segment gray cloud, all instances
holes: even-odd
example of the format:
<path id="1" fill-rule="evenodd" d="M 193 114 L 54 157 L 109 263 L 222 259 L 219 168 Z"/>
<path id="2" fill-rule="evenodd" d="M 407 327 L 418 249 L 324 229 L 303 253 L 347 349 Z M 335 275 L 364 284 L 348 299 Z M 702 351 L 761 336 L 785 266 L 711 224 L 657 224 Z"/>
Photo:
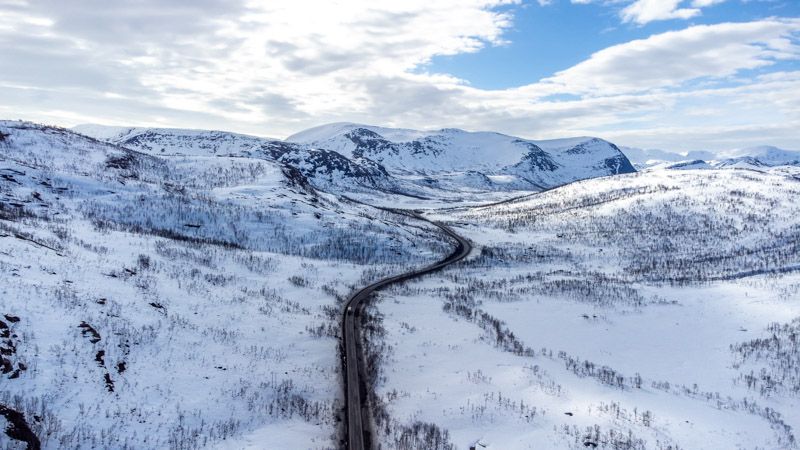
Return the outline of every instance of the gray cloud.
<path id="1" fill-rule="evenodd" d="M 79 0 L 66 2 L 58 0 L 33 0 L 28 2 L 26 9 L 28 13 L 47 17 L 54 21 L 53 27 L 56 31 L 67 35 L 105 44 L 139 47 L 154 43 L 160 46 L 169 45 L 180 39 L 192 39 L 215 31 L 222 20 L 235 20 L 249 11 L 244 1 L 236 0 L 114 0 L 112 4 L 104 0 Z"/>
<path id="2" fill-rule="evenodd" d="M 757 78 L 742 76 L 745 70 L 798 59 L 797 35 L 800 21 L 771 19 L 749 23 L 689 28 L 611 47 L 554 76 L 516 89 L 480 90 L 446 74 L 415 73 L 415 69 L 434 56 L 472 52 L 502 42 L 503 32 L 513 23 L 509 14 L 496 12 L 503 0 L 457 0 L 392 2 L 385 0 L 327 3 L 279 0 L 258 4 L 241 1 L 204 0 L 194 1 L 123 0 L 118 2 L 36 0 L 15 2 L 0 1 L 0 84 L 4 91 L 3 115 L 72 125 L 79 122 L 217 128 L 266 135 L 285 135 L 322 122 L 347 120 L 418 128 L 456 126 L 471 129 L 490 129 L 530 137 L 553 137 L 574 134 L 595 134 L 623 139 L 631 145 L 668 135 L 657 130 L 671 130 L 709 148 L 723 141 L 722 133 L 679 133 L 701 122 L 716 130 L 737 130 L 744 118 L 764 124 L 796 121 L 800 104 L 798 75 L 792 72 Z M 798 136 L 781 132 L 770 144 L 797 143 Z M 726 81 L 705 87 L 695 81 L 701 79 Z M 565 100 L 551 94 L 569 94 Z M 681 138 L 667 139 L 677 146 Z"/>

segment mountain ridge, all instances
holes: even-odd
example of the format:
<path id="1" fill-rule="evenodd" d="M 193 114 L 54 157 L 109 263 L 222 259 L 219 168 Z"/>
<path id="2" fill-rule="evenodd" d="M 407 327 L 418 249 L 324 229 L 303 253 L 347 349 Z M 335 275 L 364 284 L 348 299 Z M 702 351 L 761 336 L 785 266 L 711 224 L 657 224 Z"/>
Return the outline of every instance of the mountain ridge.
<path id="1" fill-rule="evenodd" d="M 636 172 L 634 167 L 623 152 L 614 144 L 596 137 L 580 137 L 535 141 L 488 131 L 471 132 L 453 128 L 426 131 L 403 129 L 395 129 L 350 123 L 336 123 L 312 128 L 288 137 L 286 141 L 334 150 L 347 156 L 362 157 L 374 160 L 385 166 L 390 173 L 396 173 L 477 172 L 487 176 L 511 176 L 517 178 L 517 186 L 529 184 L 538 188 L 551 187 L 585 178 Z"/>
<path id="2" fill-rule="evenodd" d="M 630 147 L 622 147 L 623 150 L 638 169 L 682 169 L 687 167 L 712 169 L 725 168 L 746 168 L 759 169 L 783 166 L 800 166 L 800 151 L 784 149 L 767 145 L 738 148 L 722 151 L 716 153 L 704 150 L 675 153 L 657 149 L 645 149 Z"/>
<path id="3" fill-rule="evenodd" d="M 253 157 L 276 161 L 292 168 L 307 177 L 311 183 L 320 188 L 335 186 L 344 182 L 350 187 L 357 185 L 368 188 L 393 189 L 398 188 L 382 166 L 371 161 L 346 158 L 338 153 L 325 149 L 316 149 L 279 140 L 222 131 L 186 129 L 122 127 L 111 127 L 92 125 L 80 125 L 73 128 L 75 132 L 120 146 L 155 155 L 168 156 L 220 156 Z"/>
<path id="4" fill-rule="evenodd" d="M 515 189 L 541 190 L 581 179 L 635 172 L 635 168 L 617 146 L 599 138 L 587 137 L 534 141 L 494 132 L 471 132 L 453 128 L 426 131 L 339 122 L 310 128 L 281 140 L 217 131 L 79 125 L 74 130 L 102 140 L 153 154 L 176 155 L 184 154 L 266 156 L 273 159 L 282 159 L 320 184 L 337 185 L 336 175 L 353 178 L 361 185 L 420 195 L 419 189 L 456 189 L 465 188 L 492 191 Z"/>

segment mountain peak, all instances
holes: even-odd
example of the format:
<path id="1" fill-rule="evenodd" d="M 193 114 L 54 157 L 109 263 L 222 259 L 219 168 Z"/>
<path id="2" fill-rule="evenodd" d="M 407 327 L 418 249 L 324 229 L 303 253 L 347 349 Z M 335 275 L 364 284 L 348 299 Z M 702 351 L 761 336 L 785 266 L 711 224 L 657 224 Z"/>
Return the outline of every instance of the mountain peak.
<path id="1" fill-rule="evenodd" d="M 402 173 L 435 174 L 477 172 L 487 175 L 514 176 L 521 183 L 538 187 L 559 185 L 573 180 L 636 171 L 624 155 L 614 144 L 595 137 L 583 137 L 535 141 L 494 132 L 479 131 L 473 132 L 455 128 L 444 128 L 437 130 L 421 130 L 397 129 L 351 123 L 335 123 L 312 128 L 288 137 L 287 141 L 336 151 L 351 158 L 365 158 L 378 162 L 391 172 Z"/>

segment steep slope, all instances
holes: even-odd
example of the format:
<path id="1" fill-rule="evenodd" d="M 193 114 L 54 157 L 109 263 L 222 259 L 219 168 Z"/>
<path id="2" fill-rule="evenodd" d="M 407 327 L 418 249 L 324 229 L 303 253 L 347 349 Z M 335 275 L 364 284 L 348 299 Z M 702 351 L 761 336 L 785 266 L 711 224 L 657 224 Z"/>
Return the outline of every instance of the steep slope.
<path id="1" fill-rule="evenodd" d="M 673 152 L 657 149 L 645 149 L 634 147 L 622 146 L 621 149 L 637 169 L 646 169 L 656 167 L 663 168 L 670 165 L 698 161 L 706 161 L 715 159 L 715 154 L 707 151 L 692 151 L 680 153 Z"/>
<path id="2" fill-rule="evenodd" d="M 432 228 L 315 190 L 298 170 L 264 158 L 209 156 L 156 157 L 89 138 L 66 130 L 21 122 L 0 122 L 0 302 L 0 413 L 18 412 L 46 449 L 77 448 L 241 448 L 266 442 L 277 448 L 336 448 L 340 400 L 338 342 L 339 301 L 355 286 L 410 265 L 421 265 L 447 250 Z M 0 447 L 20 448 L 17 441 L 10 441 L 0 428 Z"/>
<path id="3" fill-rule="evenodd" d="M 484 194 L 488 198 L 509 190 L 538 190 L 584 179 L 636 171 L 625 156 L 615 145 L 597 138 L 577 138 L 536 142 L 492 132 L 468 132 L 456 129 L 424 131 L 367 126 L 349 123 L 337 123 L 313 128 L 281 141 L 218 131 L 116 127 L 89 125 L 77 126 L 74 130 L 117 145 L 155 155 L 168 156 L 196 155 L 241 156 L 274 160 L 297 169 L 315 186 L 325 190 L 363 195 L 403 194 L 412 198 L 439 199 L 445 201 L 463 201 L 466 197 Z M 382 198 L 371 198 L 375 201 L 386 200 Z"/>
<path id="4" fill-rule="evenodd" d="M 695 151 L 680 153 L 675 153 L 651 149 L 647 150 L 627 147 L 623 149 L 635 166 L 641 169 L 674 169 L 697 168 L 744 168 L 756 170 L 768 170 L 773 167 L 790 166 L 800 166 L 800 151 L 786 150 L 771 146 L 758 146 L 716 152 L 702 151 Z"/>
<path id="5" fill-rule="evenodd" d="M 800 151 L 788 150 L 779 148 L 772 146 L 757 146 L 731 150 L 722 154 L 727 158 L 737 158 L 748 157 L 758 161 L 761 164 L 770 166 L 793 165 L 800 165 Z"/>
<path id="6" fill-rule="evenodd" d="M 370 160 L 358 158 L 349 159 L 334 151 L 316 149 L 277 140 L 226 132 L 197 130 L 113 127 L 106 127 L 95 125 L 80 125 L 73 128 L 74 131 L 124 147 L 155 155 L 170 156 L 221 156 L 262 158 L 276 161 L 294 168 L 307 177 L 312 184 L 319 188 L 349 190 L 364 188 L 393 190 L 398 188 L 396 181 L 392 179 L 383 167 Z"/>
<path id="7" fill-rule="evenodd" d="M 333 170 L 325 173 L 336 178 L 337 172 L 354 169 L 348 165 L 340 167 L 314 160 L 334 152 L 324 151 L 313 152 L 306 158 L 292 152 L 285 152 L 281 145 L 262 144 L 254 154 L 258 157 L 236 156 L 187 156 L 159 157 L 101 141 L 63 129 L 16 121 L 0 121 L 0 157 L 5 162 L 3 180 L 15 193 L 8 196 L 23 204 L 24 211 L 38 203 L 23 197 L 39 183 L 44 191 L 39 193 L 44 199 L 50 191 L 63 194 L 56 203 L 65 208 L 73 208 L 85 218 L 99 223 L 107 222 L 139 232 L 166 233 L 181 239 L 235 242 L 237 246 L 302 256 L 345 259 L 361 262 L 396 259 L 401 252 L 397 242 L 376 237 L 391 228 L 383 228 L 383 221 L 375 222 L 377 211 L 316 189 L 309 181 L 308 173 L 319 176 L 322 165 Z M 350 242 L 346 235 L 359 234 L 358 242 Z M 354 250 L 352 257 L 344 254 Z M 38 179 L 32 173 L 42 173 Z"/>
<path id="8" fill-rule="evenodd" d="M 395 174 L 437 174 L 472 171 L 488 176 L 505 176 L 513 178 L 512 182 L 497 183 L 494 188 L 537 188 L 550 187 L 581 179 L 636 171 L 622 152 L 615 145 L 596 138 L 580 138 L 544 141 L 533 141 L 491 132 L 471 132 L 455 129 L 445 129 L 434 131 L 421 131 L 385 128 L 355 124 L 339 123 L 312 128 L 289 137 L 287 141 L 333 150 L 354 158 L 366 158 L 376 161 Z"/>
<path id="9" fill-rule="evenodd" d="M 377 309 L 375 340 L 368 343 L 377 361 L 374 404 L 378 439 L 383 448 L 410 448 L 571 449 L 677 449 L 738 448 L 796 449 L 800 414 L 800 302 L 800 183 L 792 178 L 743 170 L 645 172 L 583 181 L 506 203 L 432 213 L 430 218 L 446 222 L 473 242 L 477 253 L 454 268 L 382 294 Z"/>
<path id="10" fill-rule="evenodd" d="M 343 140 L 337 141 L 343 144 L 338 148 L 333 148 L 322 144 L 333 139 L 332 138 L 346 134 L 355 129 L 362 128 L 372 132 L 391 142 L 399 143 L 403 142 L 407 142 L 423 138 L 432 133 L 425 131 L 400 128 L 394 128 L 375 126 L 346 122 L 339 122 L 337 123 L 325 124 L 307 129 L 294 134 L 285 140 L 289 142 L 308 143 L 319 146 L 324 146 L 340 152 L 344 154 L 349 154 L 348 147 L 348 140 Z"/>
<path id="11" fill-rule="evenodd" d="M 65 129 L 44 126 L 25 122 L 0 121 L 0 145 L 3 149 L 4 156 L 18 163 L 36 168 L 70 173 L 75 175 L 99 177 L 107 181 L 126 178 L 137 179 L 143 175 L 162 176 L 166 169 L 164 162 L 147 154 L 87 138 Z"/>
<path id="12" fill-rule="evenodd" d="M 635 169 L 627 158 L 616 145 L 597 138 L 575 138 L 541 141 L 536 141 L 536 145 L 553 158 L 559 167 L 549 172 L 542 170 L 542 180 L 548 186 L 555 186 L 569 182 L 603 176 L 612 175 L 634 173 Z M 537 174 L 535 170 L 529 170 L 528 173 Z"/>
<path id="13" fill-rule="evenodd" d="M 158 128 L 115 127 L 86 124 L 73 127 L 73 131 L 105 141 L 153 154 L 170 155 L 212 156 L 217 155 L 237 155 L 257 152 L 264 143 L 280 142 L 278 140 L 220 131 Z"/>

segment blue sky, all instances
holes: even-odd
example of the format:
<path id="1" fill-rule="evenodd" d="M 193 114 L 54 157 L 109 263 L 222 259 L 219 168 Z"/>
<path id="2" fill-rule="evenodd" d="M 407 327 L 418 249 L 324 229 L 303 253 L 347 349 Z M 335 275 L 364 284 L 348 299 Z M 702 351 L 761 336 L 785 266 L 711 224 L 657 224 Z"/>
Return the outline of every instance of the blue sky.
<path id="1" fill-rule="evenodd" d="M 420 66 L 417 70 L 452 74 L 467 81 L 473 86 L 485 89 L 499 89 L 522 86 L 568 68 L 586 59 L 593 53 L 610 46 L 693 25 L 727 22 L 745 22 L 775 16 L 800 17 L 800 0 L 756 1 L 728 1 L 703 9 L 701 14 L 688 20 L 674 19 L 653 21 L 643 25 L 620 22 L 619 12 L 625 4 L 610 5 L 601 3 L 573 4 L 568 0 L 555 0 L 551 4 L 542 6 L 537 1 L 526 1 L 521 4 L 504 6 L 498 9 L 513 14 L 513 25 L 504 34 L 505 44 L 487 47 L 478 52 L 434 57 L 429 65 Z M 786 64 L 784 69 L 798 68 L 797 60 Z"/>
<path id="2" fill-rule="evenodd" d="M 0 0 L 0 117 L 69 126 L 81 123 L 219 129 L 279 138 L 323 123 L 343 121 L 411 128 L 457 128 L 495 131 L 535 139 L 593 135 L 622 145 L 682 152 L 692 150 L 725 150 L 762 144 L 800 150 L 800 0 L 335 0 L 116 0 L 112 3 L 95 0 Z"/>

